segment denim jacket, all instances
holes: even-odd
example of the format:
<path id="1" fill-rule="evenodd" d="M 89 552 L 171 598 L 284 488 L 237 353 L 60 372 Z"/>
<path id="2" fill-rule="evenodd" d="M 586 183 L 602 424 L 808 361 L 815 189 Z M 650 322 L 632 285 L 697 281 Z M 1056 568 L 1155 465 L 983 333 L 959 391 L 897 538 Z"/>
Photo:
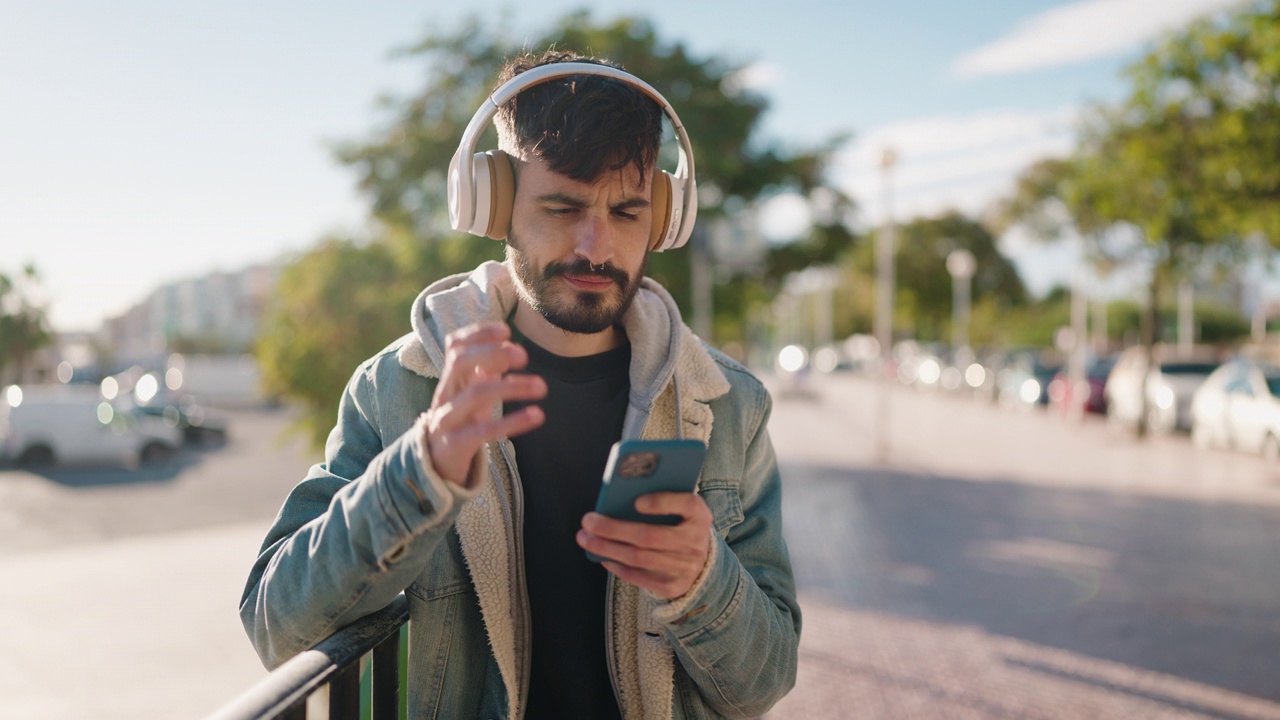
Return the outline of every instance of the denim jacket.
<path id="1" fill-rule="evenodd" d="M 450 277 L 429 286 L 414 304 L 411 332 L 357 368 L 342 397 L 338 421 L 326 443 L 325 456 L 291 492 L 268 533 L 248 579 L 240 607 L 243 624 L 266 667 L 275 667 L 351 622 L 383 607 L 403 591 L 410 607 L 407 693 L 411 717 L 521 719 L 528 690 L 530 629 L 523 568 L 521 486 L 510 441 L 488 443 L 472 471 L 486 477 L 470 491 L 442 479 L 431 465 L 420 417 L 429 406 L 444 361 L 443 340 L 448 332 L 476 321 L 503 321 L 519 301 L 506 265 L 486 262 L 470 274 Z M 632 345 L 631 389 L 623 437 L 671 438 L 681 422 L 684 436 L 706 441 L 708 453 L 697 488 L 714 515 L 709 562 L 688 593 L 668 602 L 609 575 L 607 653 L 615 694 L 625 719 L 747 717 L 765 713 L 795 682 L 800 619 L 789 558 L 782 534 L 780 477 L 766 427 L 772 402 L 762 384 L 743 367 L 704 346 L 681 322 L 674 301 L 656 282 L 646 279 L 622 322 Z"/>

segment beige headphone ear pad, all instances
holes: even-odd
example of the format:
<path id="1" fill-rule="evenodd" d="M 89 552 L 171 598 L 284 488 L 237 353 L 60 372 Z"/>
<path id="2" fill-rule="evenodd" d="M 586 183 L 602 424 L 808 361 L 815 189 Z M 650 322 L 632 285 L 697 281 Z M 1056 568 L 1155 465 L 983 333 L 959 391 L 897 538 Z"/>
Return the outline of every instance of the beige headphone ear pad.
<path id="1" fill-rule="evenodd" d="M 496 240 L 505 240 L 509 233 L 514 202 L 515 187 L 513 161 L 509 155 L 500 150 L 492 150 L 484 153 L 489 166 L 490 190 L 489 220 L 484 235 Z"/>
<path id="2" fill-rule="evenodd" d="M 671 219 L 672 199 L 671 177 L 665 171 L 657 170 L 653 174 L 651 182 L 652 186 L 651 200 L 652 222 L 648 249 L 652 251 L 658 247 L 666 236 Z"/>

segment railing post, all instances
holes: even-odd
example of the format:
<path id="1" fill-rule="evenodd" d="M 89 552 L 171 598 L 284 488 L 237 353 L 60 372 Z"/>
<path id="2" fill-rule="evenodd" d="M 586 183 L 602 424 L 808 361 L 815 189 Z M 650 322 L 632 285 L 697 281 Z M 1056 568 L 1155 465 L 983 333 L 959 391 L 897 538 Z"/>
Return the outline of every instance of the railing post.
<path id="1" fill-rule="evenodd" d="M 329 720 L 359 720 L 360 714 L 360 663 L 358 660 L 339 669 L 329 684 Z"/>
<path id="2" fill-rule="evenodd" d="M 372 720 L 399 720 L 400 677 L 399 666 L 400 644 L 400 633 L 396 632 L 377 645 L 372 652 Z"/>

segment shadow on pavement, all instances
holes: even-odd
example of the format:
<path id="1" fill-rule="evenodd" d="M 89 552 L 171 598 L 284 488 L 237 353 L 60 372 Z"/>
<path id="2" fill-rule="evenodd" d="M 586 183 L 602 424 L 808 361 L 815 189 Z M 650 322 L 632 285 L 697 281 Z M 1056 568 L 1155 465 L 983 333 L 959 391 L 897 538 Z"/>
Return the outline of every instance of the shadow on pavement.
<path id="1" fill-rule="evenodd" d="M 980 627 L 991 633 L 1182 678 L 1268 700 L 1280 700 L 1276 673 L 1280 654 L 1280 508 L 1034 486 L 998 480 L 985 482 L 871 469 L 850 471 L 795 463 L 784 464 L 784 523 L 801 591 L 847 607 L 936 622 Z"/>

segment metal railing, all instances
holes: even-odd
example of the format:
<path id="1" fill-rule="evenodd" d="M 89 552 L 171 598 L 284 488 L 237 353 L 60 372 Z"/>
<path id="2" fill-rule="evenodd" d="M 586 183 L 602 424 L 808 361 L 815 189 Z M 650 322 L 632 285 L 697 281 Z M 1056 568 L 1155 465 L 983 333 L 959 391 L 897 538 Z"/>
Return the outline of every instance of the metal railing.
<path id="1" fill-rule="evenodd" d="M 397 720 L 401 717 L 400 686 L 401 627 L 408 621 L 408 606 L 403 594 L 389 606 L 342 628 L 312 648 L 290 659 L 252 687 L 212 714 L 205 720 L 308 720 L 308 699 L 328 686 L 328 720 L 357 720 L 362 717 L 362 659 L 369 657 L 371 664 L 367 693 L 372 720 Z"/>

